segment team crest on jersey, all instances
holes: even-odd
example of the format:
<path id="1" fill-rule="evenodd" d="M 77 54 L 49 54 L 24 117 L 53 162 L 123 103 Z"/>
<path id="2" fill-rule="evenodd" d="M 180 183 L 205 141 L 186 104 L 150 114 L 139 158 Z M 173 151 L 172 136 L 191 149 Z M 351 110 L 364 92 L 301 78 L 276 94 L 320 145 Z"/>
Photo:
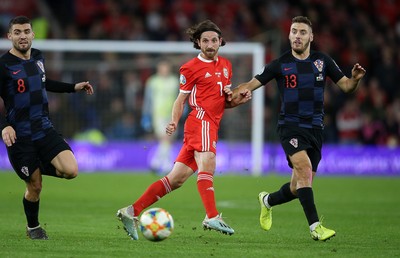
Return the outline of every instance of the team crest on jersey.
<path id="1" fill-rule="evenodd" d="M 297 148 L 298 146 L 298 139 L 296 138 L 292 138 L 289 142 L 293 147 Z"/>
<path id="2" fill-rule="evenodd" d="M 319 59 L 318 59 L 314 61 L 314 64 L 316 68 L 317 68 L 319 72 L 322 72 L 324 64 L 324 61 L 323 61 Z"/>
<path id="3" fill-rule="evenodd" d="M 217 145 L 215 140 L 214 142 L 213 140 L 212 144 L 214 149 L 216 149 L 217 146 L 215 145 Z"/>
<path id="4" fill-rule="evenodd" d="M 180 84 L 182 85 L 186 84 L 186 79 L 184 75 L 182 73 L 180 76 Z"/>
<path id="5" fill-rule="evenodd" d="M 39 68 L 40 68 L 43 73 L 45 72 L 44 66 L 42 62 L 40 60 L 36 62 L 38 63 L 37 64 Z"/>
<path id="6" fill-rule="evenodd" d="M 227 68 L 223 68 L 223 73 L 225 78 L 228 78 L 229 75 L 228 70 Z"/>
<path id="7" fill-rule="evenodd" d="M 29 176 L 29 171 L 28 167 L 24 166 L 21 168 L 21 171 L 24 175 Z"/>

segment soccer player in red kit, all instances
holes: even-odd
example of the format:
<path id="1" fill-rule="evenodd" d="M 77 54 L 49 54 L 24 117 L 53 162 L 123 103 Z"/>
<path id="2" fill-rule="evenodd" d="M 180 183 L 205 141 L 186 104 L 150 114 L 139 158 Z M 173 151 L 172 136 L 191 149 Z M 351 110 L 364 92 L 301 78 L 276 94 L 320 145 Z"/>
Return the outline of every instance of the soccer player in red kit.
<path id="1" fill-rule="evenodd" d="M 213 182 L 213 177 L 216 166 L 216 149 L 219 125 L 223 115 L 225 107 L 230 107 L 229 103 L 232 99 L 231 83 L 232 67 L 230 61 L 218 55 L 218 49 L 226 44 L 220 29 L 212 21 L 206 20 L 186 30 L 194 47 L 201 50 L 198 56 L 185 63 L 180 69 L 180 91 L 173 105 L 171 122 L 166 126 L 166 133 L 171 136 L 176 130 L 184 109 L 184 105 L 187 99 L 192 110 L 185 121 L 183 145 L 170 173 L 164 177 L 150 185 L 144 193 L 132 205 L 118 210 L 117 216 L 122 222 L 129 236 L 134 240 L 138 240 L 137 227 L 137 219 L 141 212 L 167 194 L 178 188 L 193 174 L 197 171 L 197 187 L 206 212 L 206 216 L 202 223 L 205 229 L 212 229 L 230 235 L 235 232 L 229 225 L 224 222 L 216 207 Z M 245 103 L 251 98 L 251 92 L 247 91 L 242 93 L 234 102 Z"/>

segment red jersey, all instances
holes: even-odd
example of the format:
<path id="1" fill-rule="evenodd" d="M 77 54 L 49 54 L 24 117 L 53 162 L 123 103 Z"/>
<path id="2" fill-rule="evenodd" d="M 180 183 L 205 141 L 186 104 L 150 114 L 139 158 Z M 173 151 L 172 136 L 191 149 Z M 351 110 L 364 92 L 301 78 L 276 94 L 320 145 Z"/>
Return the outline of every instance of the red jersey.
<path id="1" fill-rule="evenodd" d="M 185 93 L 191 93 L 189 99 L 189 103 L 192 109 L 189 115 L 200 120 L 205 120 L 212 123 L 218 128 L 224 112 L 225 106 L 225 94 L 222 88 L 231 86 L 232 68 L 230 61 L 222 57 L 218 57 L 217 61 L 211 60 L 206 60 L 199 55 L 197 57 L 192 59 L 180 67 L 180 92 Z"/>

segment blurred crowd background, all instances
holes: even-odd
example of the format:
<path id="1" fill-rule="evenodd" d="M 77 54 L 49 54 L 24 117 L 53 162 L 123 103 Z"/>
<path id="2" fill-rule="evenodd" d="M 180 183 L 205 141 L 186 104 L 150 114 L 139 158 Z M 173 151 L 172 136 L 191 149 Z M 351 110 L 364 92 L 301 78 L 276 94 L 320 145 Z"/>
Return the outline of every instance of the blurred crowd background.
<path id="1" fill-rule="evenodd" d="M 16 15 L 25 15 L 32 18 L 36 39 L 64 39 L 142 41 L 180 41 L 189 42 L 184 30 L 203 19 L 211 19 L 220 27 L 227 42 L 261 42 L 266 48 L 265 64 L 290 48 L 287 40 L 292 17 L 299 15 L 308 16 L 313 23 L 314 41 L 311 48 L 331 55 L 346 75 L 350 76 L 351 67 L 358 62 L 368 71 L 356 93 L 348 95 L 341 93 L 338 87 L 329 82 L 326 88 L 325 103 L 325 142 L 330 143 L 353 144 L 369 144 L 399 147 L 400 138 L 400 0 L 350 0 L 346 1 L 302 0 L 242 0 L 99 0 L 1 0 L 0 5 L 0 32 L 6 38 L 9 20 Z M 50 114 L 57 129 L 67 137 L 78 139 L 87 137 L 86 133 L 95 131 L 105 139 L 120 140 L 154 139 L 156 134 L 144 99 L 148 78 L 156 73 L 157 62 L 166 58 L 172 66 L 172 74 L 179 77 L 179 66 L 195 55 L 175 55 L 163 56 L 145 53 L 135 54 L 95 53 L 46 53 L 48 78 L 70 81 L 90 80 L 96 91 L 93 97 L 68 94 L 50 94 Z M 251 104 L 236 109 L 228 110 L 221 127 L 221 139 L 231 141 L 249 141 L 251 133 Z M 272 142 L 277 141 L 275 129 L 279 107 L 279 98 L 273 81 L 265 89 L 265 140 Z M 234 85 L 252 79 L 251 57 L 230 57 L 234 65 Z M 60 59 L 62 54 L 62 67 L 55 61 Z"/>

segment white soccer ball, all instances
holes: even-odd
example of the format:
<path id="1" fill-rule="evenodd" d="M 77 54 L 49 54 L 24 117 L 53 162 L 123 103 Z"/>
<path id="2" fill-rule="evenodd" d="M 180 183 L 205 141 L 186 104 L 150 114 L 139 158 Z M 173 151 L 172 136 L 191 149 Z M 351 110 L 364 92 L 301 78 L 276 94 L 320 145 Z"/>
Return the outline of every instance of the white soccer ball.
<path id="1" fill-rule="evenodd" d="M 165 239 L 170 236 L 173 230 L 174 226 L 174 222 L 172 217 L 169 212 L 162 208 L 152 208 L 143 212 L 140 218 L 140 228 L 142 233 L 145 238 L 151 241 L 161 241 Z"/>

